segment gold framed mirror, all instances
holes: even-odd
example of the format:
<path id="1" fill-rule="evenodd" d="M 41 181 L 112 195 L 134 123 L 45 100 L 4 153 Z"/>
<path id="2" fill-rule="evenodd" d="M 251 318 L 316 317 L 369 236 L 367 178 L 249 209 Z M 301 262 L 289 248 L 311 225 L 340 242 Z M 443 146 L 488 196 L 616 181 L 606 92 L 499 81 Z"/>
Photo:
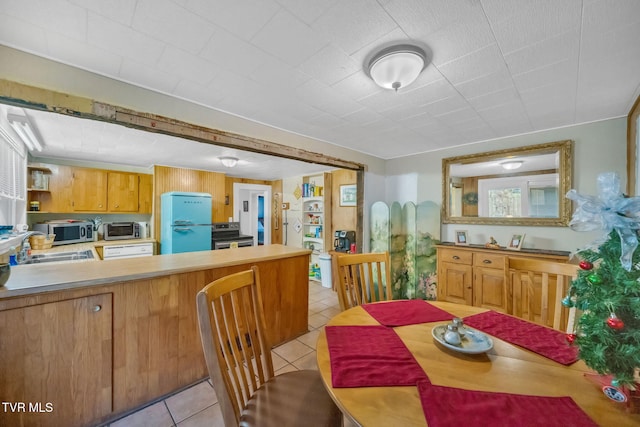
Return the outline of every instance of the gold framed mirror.
<path id="1" fill-rule="evenodd" d="M 443 175 L 443 184 L 442 223 L 449 223 L 491 225 L 557 226 L 567 226 L 571 216 L 571 201 L 564 196 L 572 187 L 572 161 L 573 141 L 566 140 L 524 147 L 446 158 L 442 159 Z"/>

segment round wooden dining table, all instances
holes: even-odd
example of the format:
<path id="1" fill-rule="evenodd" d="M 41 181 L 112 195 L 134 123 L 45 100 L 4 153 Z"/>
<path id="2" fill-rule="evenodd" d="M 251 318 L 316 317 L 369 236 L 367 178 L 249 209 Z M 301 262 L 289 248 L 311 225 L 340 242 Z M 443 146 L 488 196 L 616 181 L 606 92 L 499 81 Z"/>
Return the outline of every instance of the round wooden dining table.
<path id="1" fill-rule="evenodd" d="M 598 385 L 587 379 L 584 374 L 592 371 L 581 360 L 566 366 L 530 351 L 493 337 L 493 349 L 481 354 L 465 354 L 449 349 L 435 341 L 431 332 L 435 326 L 450 323 L 445 321 L 396 327 L 394 330 L 428 376 L 432 384 L 462 389 L 539 396 L 570 396 L 582 410 L 601 426 L 640 426 L 640 415 L 628 413 L 622 403 L 614 402 L 605 396 Z M 347 417 L 357 425 L 366 427 L 411 426 L 426 426 L 427 422 L 421 404 L 418 387 L 412 386 L 333 388 L 329 352 L 326 333 L 323 329 L 317 340 L 317 364 L 325 386 L 333 399 Z M 380 325 L 363 307 L 358 306 L 339 313 L 328 322 L 326 326 Z M 433 301 L 433 305 L 461 318 L 486 311 L 481 308 L 450 303 Z M 487 421 L 487 425 L 502 425 L 498 417 Z M 465 426 L 465 420 L 461 419 L 459 425 Z"/>

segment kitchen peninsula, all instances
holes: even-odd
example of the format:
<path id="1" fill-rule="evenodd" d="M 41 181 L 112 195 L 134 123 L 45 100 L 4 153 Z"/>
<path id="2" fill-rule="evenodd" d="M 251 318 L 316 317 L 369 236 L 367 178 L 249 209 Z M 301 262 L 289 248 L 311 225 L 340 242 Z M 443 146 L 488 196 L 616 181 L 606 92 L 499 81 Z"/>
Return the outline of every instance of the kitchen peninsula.
<path id="1" fill-rule="evenodd" d="M 310 251 L 278 245 L 263 246 L 102 261 L 59 264 L 55 263 L 14 267 L 5 288 L 0 288 L 0 392 L 4 401 L 42 404 L 43 412 L 16 411 L 0 411 L 0 425 L 52 425 L 84 426 L 99 424 L 194 383 L 208 376 L 199 337 L 195 299 L 197 292 L 212 280 L 257 265 L 260 271 L 265 314 L 270 340 L 276 345 L 308 332 L 308 268 Z"/>

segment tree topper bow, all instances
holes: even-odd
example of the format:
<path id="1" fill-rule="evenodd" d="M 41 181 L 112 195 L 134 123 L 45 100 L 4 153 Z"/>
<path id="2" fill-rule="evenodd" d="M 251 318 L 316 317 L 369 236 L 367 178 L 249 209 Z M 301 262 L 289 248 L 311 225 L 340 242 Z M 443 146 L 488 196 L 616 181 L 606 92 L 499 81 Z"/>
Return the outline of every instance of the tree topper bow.
<path id="1" fill-rule="evenodd" d="M 621 241 L 621 253 L 620 262 L 625 270 L 631 271 L 633 253 L 638 245 L 638 238 L 637 231 L 640 227 L 640 211 L 640 197 L 625 198 L 620 189 L 620 178 L 615 172 L 600 173 L 597 178 L 598 197 L 581 195 L 572 189 L 565 196 L 577 203 L 577 208 L 569 224 L 570 228 L 576 231 L 584 231 L 605 230 L 605 235 L 593 243 L 598 245 L 606 241 L 610 232 L 615 229 L 620 237 Z"/>

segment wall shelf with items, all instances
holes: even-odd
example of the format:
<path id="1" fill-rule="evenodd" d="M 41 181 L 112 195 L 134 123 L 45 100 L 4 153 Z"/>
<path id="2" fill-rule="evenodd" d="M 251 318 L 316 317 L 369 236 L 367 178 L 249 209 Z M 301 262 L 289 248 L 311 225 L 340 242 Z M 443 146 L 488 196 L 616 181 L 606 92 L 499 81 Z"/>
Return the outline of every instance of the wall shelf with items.
<path id="1" fill-rule="evenodd" d="M 315 280 L 321 280 L 319 274 L 311 275 L 311 271 L 320 271 L 317 267 L 319 264 L 319 255 L 325 252 L 332 250 L 331 205 L 331 173 L 323 173 L 316 175 L 303 177 L 302 218 L 303 229 L 302 236 L 302 247 L 312 250 L 311 258 L 310 273 L 310 279 Z"/>
<path id="2" fill-rule="evenodd" d="M 44 194 L 46 198 L 50 192 L 49 187 L 49 181 L 52 173 L 50 168 L 44 165 L 36 164 L 27 164 L 27 199 L 28 197 L 27 210 L 30 212 L 40 212 L 40 199 Z"/>

